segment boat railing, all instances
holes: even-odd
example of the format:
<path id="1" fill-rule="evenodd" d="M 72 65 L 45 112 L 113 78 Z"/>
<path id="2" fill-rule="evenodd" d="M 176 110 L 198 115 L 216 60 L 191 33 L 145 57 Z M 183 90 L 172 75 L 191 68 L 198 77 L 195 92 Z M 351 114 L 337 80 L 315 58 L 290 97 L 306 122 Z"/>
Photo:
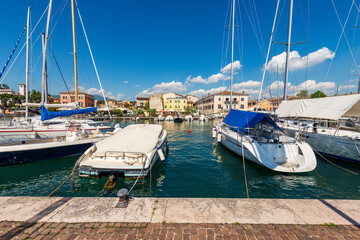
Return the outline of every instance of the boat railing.
<path id="1" fill-rule="evenodd" d="M 144 162 L 145 163 L 148 159 L 147 155 L 143 153 L 139 152 L 120 151 L 112 150 L 108 150 L 110 151 L 105 151 L 104 156 L 106 158 L 108 153 L 117 153 L 122 154 L 122 157 L 125 161 L 125 157 L 137 159 L 141 157 L 141 158 Z M 137 157 L 133 157 L 128 155 L 138 155 Z"/>

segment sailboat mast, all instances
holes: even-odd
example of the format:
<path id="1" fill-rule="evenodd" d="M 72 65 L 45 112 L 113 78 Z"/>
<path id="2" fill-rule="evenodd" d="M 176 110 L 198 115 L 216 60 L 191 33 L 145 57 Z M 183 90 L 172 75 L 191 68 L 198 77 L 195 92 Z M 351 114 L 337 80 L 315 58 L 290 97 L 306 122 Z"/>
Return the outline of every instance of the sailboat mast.
<path id="1" fill-rule="evenodd" d="M 43 56 L 42 75 L 42 90 L 41 105 L 44 105 L 42 104 L 47 103 L 47 97 L 48 99 L 47 92 L 47 66 L 46 61 L 47 61 L 46 57 L 47 53 L 48 37 L 50 21 L 52 8 L 52 0 L 50 0 L 49 3 L 46 28 L 44 39 L 43 42 Z"/>
<path id="2" fill-rule="evenodd" d="M 26 74 L 25 91 L 25 100 L 27 104 L 29 99 L 28 93 L 30 91 L 28 90 L 29 80 L 29 43 L 30 25 L 30 6 L 28 7 L 27 20 L 27 33 L 26 50 Z M 28 107 L 27 105 L 26 107 L 26 116 L 25 114 L 26 120 L 27 120 L 29 116 Z"/>
<path id="3" fill-rule="evenodd" d="M 288 28 L 287 45 L 286 57 L 285 68 L 285 72 L 284 89 L 284 101 L 288 100 L 287 99 L 287 91 L 288 73 L 288 64 L 290 51 L 291 41 L 292 20 L 293 6 L 293 0 L 290 0 L 289 13 Z"/>
<path id="4" fill-rule="evenodd" d="M 234 48 L 234 29 L 235 9 L 235 0 L 233 0 L 232 13 L 232 39 L 231 56 L 231 64 L 230 81 L 230 111 L 232 108 L 232 92 L 233 74 L 233 66 Z"/>
<path id="5" fill-rule="evenodd" d="M 77 65 L 77 56 L 76 39 L 75 22 L 75 13 L 74 4 L 74 0 L 71 0 L 71 5 L 72 23 L 73 41 L 73 48 L 74 54 L 73 52 L 74 60 L 74 69 L 75 87 L 75 101 L 78 101 L 78 82 Z"/>

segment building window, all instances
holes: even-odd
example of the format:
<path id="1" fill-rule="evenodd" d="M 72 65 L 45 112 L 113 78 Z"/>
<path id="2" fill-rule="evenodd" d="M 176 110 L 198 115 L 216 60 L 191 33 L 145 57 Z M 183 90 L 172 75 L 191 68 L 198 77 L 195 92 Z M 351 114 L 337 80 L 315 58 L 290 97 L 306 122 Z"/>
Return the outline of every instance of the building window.
<path id="1" fill-rule="evenodd" d="M 83 102 L 79 102 L 80 107 L 83 107 Z"/>
<path id="2" fill-rule="evenodd" d="M 221 101 L 221 98 L 219 98 L 218 101 Z"/>
<path id="3" fill-rule="evenodd" d="M 65 102 L 64 100 L 63 104 L 67 104 L 66 100 Z"/>
<path id="4" fill-rule="evenodd" d="M 241 98 L 241 101 L 244 101 L 244 98 Z"/>
<path id="5" fill-rule="evenodd" d="M 167 108 L 167 105 L 165 105 L 165 108 Z"/>
<path id="6" fill-rule="evenodd" d="M 221 109 L 221 104 L 218 104 L 218 109 Z"/>
<path id="7" fill-rule="evenodd" d="M 63 99 L 67 99 L 67 96 L 63 96 Z"/>
<path id="8" fill-rule="evenodd" d="M 184 108 L 185 110 L 185 105 Z"/>
<path id="9" fill-rule="evenodd" d="M 79 100 L 82 100 L 84 98 L 81 96 L 79 96 Z"/>
<path id="10" fill-rule="evenodd" d="M 244 105 L 242 103 L 240 106 L 240 109 L 244 109 Z"/>
<path id="11" fill-rule="evenodd" d="M 229 98 L 226 98 L 226 101 L 229 101 Z"/>
<path id="12" fill-rule="evenodd" d="M 233 98 L 233 101 L 237 101 L 237 98 Z"/>
<path id="13" fill-rule="evenodd" d="M 172 103 L 171 99 L 170 102 L 171 103 Z"/>

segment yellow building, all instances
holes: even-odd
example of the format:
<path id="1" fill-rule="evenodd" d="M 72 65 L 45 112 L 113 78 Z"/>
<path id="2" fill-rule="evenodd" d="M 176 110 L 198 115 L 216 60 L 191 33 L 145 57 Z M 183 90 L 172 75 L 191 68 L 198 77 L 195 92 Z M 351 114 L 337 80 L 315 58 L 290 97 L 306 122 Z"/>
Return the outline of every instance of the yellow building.
<path id="1" fill-rule="evenodd" d="M 165 100 L 164 98 L 164 111 L 175 112 L 184 112 L 187 106 L 188 106 L 188 102 L 186 98 L 182 96 L 177 95 L 174 97 L 170 97 Z"/>
<path id="2" fill-rule="evenodd" d="M 264 111 L 271 111 L 273 110 L 273 106 L 271 102 L 269 100 L 265 99 L 264 100 L 260 100 L 259 104 L 257 103 L 257 100 L 249 100 L 248 103 L 248 111 L 252 111 L 256 110 L 257 106 L 259 105 L 259 108 L 263 110 Z"/>

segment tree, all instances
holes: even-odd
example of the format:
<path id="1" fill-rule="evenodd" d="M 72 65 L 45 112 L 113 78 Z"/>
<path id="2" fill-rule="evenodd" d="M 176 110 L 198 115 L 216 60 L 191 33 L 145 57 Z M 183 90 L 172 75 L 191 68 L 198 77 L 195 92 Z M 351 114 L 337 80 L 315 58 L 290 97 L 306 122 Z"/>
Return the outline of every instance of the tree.
<path id="1" fill-rule="evenodd" d="M 40 103 L 41 101 L 41 95 L 40 91 L 32 90 L 29 95 L 29 98 L 30 102 L 35 103 Z"/>
<path id="2" fill-rule="evenodd" d="M 323 92 L 319 90 L 315 92 L 310 95 L 311 98 L 320 98 L 327 97 L 327 95 Z"/>
<path id="3" fill-rule="evenodd" d="M 1 105 L 5 107 L 10 107 L 12 104 L 12 99 L 13 95 L 9 94 L 0 94 L 0 97 Z"/>
<path id="4" fill-rule="evenodd" d="M 156 109 L 149 109 L 148 111 L 150 116 L 155 116 L 156 112 Z"/>
<path id="5" fill-rule="evenodd" d="M 148 113 L 150 109 L 150 106 L 149 101 L 147 101 L 144 107 L 144 108 Z"/>
<path id="6" fill-rule="evenodd" d="M 122 110 L 118 109 L 113 109 L 112 108 L 111 113 L 117 115 L 115 116 L 119 117 L 123 116 L 123 114 Z"/>
<path id="7" fill-rule="evenodd" d="M 9 89 L 9 86 L 6 84 L 0 84 L 0 89 Z"/>
<path id="8" fill-rule="evenodd" d="M 304 98 L 309 96 L 309 94 L 307 90 L 302 90 L 298 93 L 297 94 L 296 96 L 301 97 L 303 97 Z"/>

